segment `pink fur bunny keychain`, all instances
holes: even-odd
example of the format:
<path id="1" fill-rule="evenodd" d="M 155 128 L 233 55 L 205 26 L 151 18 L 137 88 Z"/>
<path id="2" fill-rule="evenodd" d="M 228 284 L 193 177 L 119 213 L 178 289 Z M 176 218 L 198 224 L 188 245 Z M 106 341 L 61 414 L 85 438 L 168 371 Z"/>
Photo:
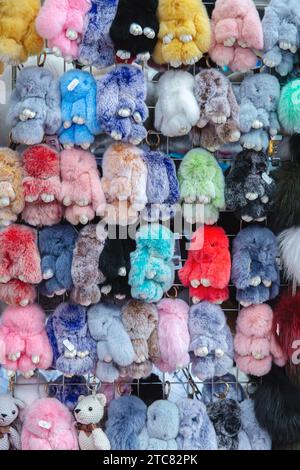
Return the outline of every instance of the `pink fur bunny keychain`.
<path id="1" fill-rule="evenodd" d="M 44 4 L 42 7 L 36 20 L 36 29 L 40 36 L 48 40 L 48 44 L 56 56 L 60 57 L 64 57 L 66 61 L 71 61 L 78 58 L 79 46 L 84 28 L 84 18 L 91 6 L 89 0 L 45 0 Z"/>
<path id="2" fill-rule="evenodd" d="M 188 350 L 189 350 L 190 337 L 188 327 L 188 317 L 189 307 L 187 303 L 180 299 L 163 299 L 157 304 L 158 312 L 158 333 L 160 357 L 159 362 L 154 364 L 163 372 L 167 372 L 171 373 L 180 368 L 186 367 L 190 361 Z"/>
<path id="3" fill-rule="evenodd" d="M 218 65 L 223 67 L 227 66 L 233 71 L 238 71 L 245 72 L 255 67 L 257 62 L 256 50 L 261 51 L 264 47 L 262 26 L 259 15 L 253 0 L 216 0 L 211 22 L 212 30 L 212 40 L 209 52 L 211 59 Z"/>

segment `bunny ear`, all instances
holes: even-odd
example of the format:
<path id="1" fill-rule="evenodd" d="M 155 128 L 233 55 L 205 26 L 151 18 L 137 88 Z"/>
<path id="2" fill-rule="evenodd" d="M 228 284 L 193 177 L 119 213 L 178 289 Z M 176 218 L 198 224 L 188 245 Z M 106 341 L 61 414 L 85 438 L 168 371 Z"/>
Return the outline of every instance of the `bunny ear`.
<path id="1" fill-rule="evenodd" d="M 19 408 L 24 409 L 26 405 L 25 404 L 23 401 L 17 398 L 13 398 L 14 402 Z"/>

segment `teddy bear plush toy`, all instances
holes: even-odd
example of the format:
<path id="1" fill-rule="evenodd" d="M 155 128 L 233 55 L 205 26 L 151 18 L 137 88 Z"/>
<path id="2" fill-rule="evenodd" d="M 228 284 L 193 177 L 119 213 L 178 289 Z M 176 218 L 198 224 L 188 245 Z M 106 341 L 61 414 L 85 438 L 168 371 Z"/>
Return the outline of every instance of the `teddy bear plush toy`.
<path id="1" fill-rule="evenodd" d="M 150 225 L 145 225 L 140 228 L 136 235 L 136 241 L 137 247 L 135 251 L 131 253 L 131 269 L 129 275 L 129 283 L 131 286 L 131 294 L 133 298 L 140 299 L 147 302 L 156 302 L 160 300 L 165 292 L 169 290 L 173 284 L 175 273 L 175 267 L 173 261 L 175 242 L 174 235 L 168 228 L 158 224 L 154 223 Z"/>
<path id="2" fill-rule="evenodd" d="M 106 404 L 106 396 L 100 393 L 79 397 L 77 405 L 74 410 L 74 414 L 76 421 L 76 427 L 78 431 L 78 441 L 80 450 L 110 450 L 110 443 L 106 435 L 101 428 L 97 426 L 103 417 L 104 413 L 104 408 Z"/>
<path id="3" fill-rule="evenodd" d="M 280 123 L 285 131 L 287 133 L 291 135 L 300 133 L 299 119 L 300 113 L 300 107 L 297 98 L 299 93 L 300 85 L 300 79 L 295 79 L 288 82 L 281 90 L 280 98 L 278 106 L 278 114 Z"/>
<path id="4" fill-rule="evenodd" d="M 194 77 L 189 73 L 185 71 L 177 71 L 171 70 L 164 73 L 159 79 L 157 92 L 158 96 L 155 108 L 155 126 L 156 130 L 161 132 L 164 136 L 171 137 L 183 136 L 188 134 L 193 126 L 198 123 L 200 116 L 199 107 L 194 93 L 195 83 Z"/>
<path id="5" fill-rule="evenodd" d="M 81 41 L 83 31 L 85 15 L 90 8 L 90 4 L 88 0 L 45 0 L 36 20 L 36 28 L 39 35 L 47 40 L 48 46 L 57 57 L 62 57 L 68 62 L 78 58 L 78 45 Z"/>
<path id="6" fill-rule="evenodd" d="M 233 339 L 232 334 L 227 324 L 225 315 L 220 307 L 205 301 L 190 308 L 188 324 L 190 336 L 190 346 L 192 369 L 192 373 L 201 380 L 211 379 L 215 376 L 220 377 L 227 373 L 233 364 Z"/>
<path id="7" fill-rule="evenodd" d="M 129 237 L 125 239 L 112 237 L 107 236 L 104 247 L 99 259 L 99 269 L 104 275 L 106 279 L 101 288 L 101 293 L 104 295 L 109 295 L 119 300 L 123 300 L 130 295 L 130 287 L 128 283 L 128 278 L 131 266 L 130 257 L 131 252 L 136 249 L 136 245 L 135 241 Z"/>
<path id="8" fill-rule="evenodd" d="M 102 130 L 108 133 L 113 139 L 138 145 L 146 138 L 147 132 L 143 124 L 147 119 L 149 115 L 148 109 L 145 102 L 147 95 L 147 84 L 144 72 L 141 68 L 131 65 L 122 65 L 116 67 L 97 82 L 97 114 Z"/>
<path id="9" fill-rule="evenodd" d="M 34 284 L 39 284 L 42 280 L 41 261 L 37 245 L 37 236 L 36 231 L 26 226 L 13 224 L 0 232 L 0 299 L 7 304 L 26 306 L 34 301 L 36 294 L 36 289 Z"/>
<path id="10" fill-rule="evenodd" d="M 262 25 L 260 19 L 255 3 L 251 0 L 216 0 L 213 12 L 211 25 L 212 29 L 212 40 L 209 52 L 211 59 L 218 65 L 222 67 L 227 66 L 233 71 L 247 72 L 249 69 L 253 69 L 257 63 L 257 58 L 256 51 L 262 51 L 264 45 Z"/>
<path id="11" fill-rule="evenodd" d="M 112 23 L 116 15 L 119 0 L 94 0 L 88 12 L 85 16 L 81 43 L 79 45 L 79 60 L 82 64 L 96 67 L 97 68 L 105 68 L 114 64 L 115 60 L 115 53 L 113 43 L 109 33 Z"/>
<path id="12" fill-rule="evenodd" d="M 61 105 L 61 110 L 62 126 L 59 132 L 59 139 L 64 148 L 71 148 L 75 146 L 79 146 L 86 151 L 95 140 L 95 135 L 100 132 L 100 126 L 97 119 L 96 112 L 96 100 L 97 88 L 96 81 L 92 75 L 88 72 L 77 69 L 73 69 L 64 73 L 60 79 Z"/>
<path id="13" fill-rule="evenodd" d="M 23 153 L 23 165 L 24 169 L 23 190 L 25 202 L 25 206 L 22 215 L 23 220 L 27 223 L 34 226 L 50 226 L 60 222 L 63 215 L 63 209 L 60 200 L 61 183 L 60 174 L 60 157 L 57 151 L 46 145 L 36 145 L 26 149 Z"/>
<path id="14" fill-rule="evenodd" d="M 145 426 L 147 414 L 147 408 L 144 402 L 139 398 L 135 396 L 122 396 L 111 401 L 108 407 L 108 418 L 106 424 L 106 434 L 111 445 L 111 450 L 141 450 L 139 436 Z"/>
<path id="15" fill-rule="evenodd" d="M 18 417 L 19 413 L 19 409 L 24 408 L 24 403 L 20 400 L 14 397 L 9 394 L 1 394 L 0 397 L 0 450 L 21 450 L 21 439 L 18 431 L 14 425 L 14 423 Z"/>
<path id="16" fill-rule="evenodd" d="M 103 157 L 102 168 L 103 175 L 102 180 L 102 185 L 107 202 L 106 211 L 104 219 L 109 225 L 127 225 L 135 223 L 138 218 L 138 212 L 144 209 L 147 202 L 146 188 L 147 184 L 147 167 L 143 159 L 143 151 L 139 148 L 127 143 L 113 143 L 105 152 Z"/>
<path id="17" fill-rule="evenodd" d="M 268 155 L 264 152 L 257 152 L 248 150 L 244 150 L 236 156 L 232 164 L 230 172 L 226 178 L 225 191 L 225 197 L 227 209 L 234 210 L 237 217 L 247 222 L 255 221 L 260 222 L 264 221 L 272 209 L 274 203 L 273 198 L 275 187 L 275 183 L 273 179 L 269 174 L 268 167 L 269 160 Z"/>
<path id="18" fill-rule="evenodd" d="M 113 41 L 115 48 L 117 57 L 122 60 L 132 59 L 136 58 L 143 61 L 149 61 L 157 41 L 157 36 L 159 29 L 159 23 L 156 14 L 158 6 L 158 0 L 144 0 L 142 4 L 139 0 L 119 0 L 117 11 L 110 29 L 110 35 Z"/>
<path id="19" fill-rule="evenodd" d="M 116 305 L 112 304 L 99 303 L 88 310 L 88 326 L 91 336 L 97 343 L 97 350 L 98 360 L 96 374 L 101 382 L 112 383 L 116 381 L 119 377 L 119 367 L 125 367 L 130 365 L 134 361 L 135 353 L 129 335 L 124 326 L 120 314 L 120 310 Z"/>
<path id="20" fill-rule="evenodd" d="M 62 204 L 66 207 L 65 212 L 65 218 L 73 225 L 81 224 L 85 225 L 94 219 L 96 215 L 99 216 L 105 212 L 106 204 L 105 196 L 103 191 L 95 157 L 89 152 L 78 149 L 62 150 L 61 157 L 61 186 L 60 197 Z"/>
<path id="21" fill-rule="evenodd" d="M 251 445 L 248 437 L 242 427 L 242 422 L 241 409 L 239 403 L 230 399 L 226 399 L 206 405 L 209 418 L 213 424 L 217 438 L 218 450 L 251 450 Z"/>
<path id="22" fill-rule="evenodd" d="M 46 327 L 47 334 L 53 350 L 53 367 L 68 376 L 77 375 L 82 375 L 94 372 L 97 357 L 96 352 L 96 343 L 89 333 L 87 322 L 87 315 L 86 308 L 79 305 L 68 303 L 61 303 L 55 310 L 48 319 Z"/>
<path id="23" fill-rule="evenodd" d="M 135 300 L 131 300 L 123 306 L 121 312 L 121 316 L 124 327 L 130 338 L 134 351 L 134 358 L 132 363 L 128 366 L 124 367 L 120 367 L 120 375 L 123 377 L 131 377 L 135 379 L 138 379 L 149 376 L 152 370 L 152 364 L 151 360 L 153 356 L 157 354 L 156 349 L 158 346 L 153 339 L 156 335 L 156 331 L 158 318 L 157 309 L 155 305 Z"/>
<path id="24" fill-rule="evenodd" d="M 257 305 L 244 308 L 239 312 L 236 325 L 236 334 L 234 338 L 235 360 L 238 368 L 245 373 L 260 377 L 270 372 L 273 360 L 279 366 L 284 366 L 286 361 L 282 351 L 273 332 L 273 311 L 267 304 Z"/>
<path id="25" fill-rule="evenodd" d="M 32 377 L 36 368 L 43 369 L 48 369 L 52 363 L 52 350 L 45 331 L 45 312 L 36 304 L 25 307 L 7 307 L 4 312 L 1 318 L 0 331 L 0 341 L 4 343 L 5 356 L 1 362 L 2 366 L 7 370 L 9 376 L 14 376 L 16 372 L 19 372 L 27 378 Z"/>
<path id="26" fill-rule="evenodd" d="M 211 153 L 201 148 L 194 148 L 185 155 L 180 165 L 178 172 L 178 177 L 183 214 L 184 218 L 191 224 L 199 222 L 211 225 L 215 224 L 219 217 L 219 211 L 224 209 L 225 205 L 224 186 L 225 186 L 223 172 L 217 161 Z"/>
<path id="27" fill-rule="evenodd" d="M 24 197 L 22 187 L 23 172 L 21 160 L 18 153 L 8 148 L 0 148 L 0 226 L 5 226 L 9 225 L 13 222 L 16 222 L 18 216 L 22 211 L 24 207 Z"/>
<path id="28" fill-rule="evenodd" d="M 177 404 L 180 419 L 178 435 L 176 440 L 177 442 L 178 450 L 218 450 L 216 434 L 213 425 L 208 416 L 205 405 L 201 401 L 188 398 L 182 398 Z"/>
<path id="29" fill-rule="evenodd" d="M 193 235 L 188 254 L 187 260 L 184 265 L 179 271 L 179 278 L 184 286 L 188 287 L 194 304 L 204 300 L 216 303 L 221 303 L 228 299 L 229 295 L 228 285 L 230 280 L 231 261 L 229 249 L 229 241 L 223 228 L 215 226 L 205 226 L 199 228 Z"/>
<path id="30" fill-rule="evenodd" d="M 44 134 L 53 135 L 58 131 L 61 125 L 60 95 L 58 82 L 49 70 L 35 66 L 30 66 L 22 69 L 18 75 L 15 88 L 11 96 L 9 106 L 7 117 L 7 123 L 11 131 L 12 140 L 16 143 L 28 145 L 33 145 L 43 142 Z"/>
<path id="31" fill-rule="evenodd" d="M 277 111 L 280 95 L 280 85 L 278 80 L 275 76 L 265 73 L 260 73 L 245 77 L 240 86 L 235 90 L 240 107 L 240 115 L 239 124 L 242 135 L 240 141 L 244 148 L 259 151 L 268 149 L 270 138 L 276 136 L 280 129 L 280 125 L 278 120 Z"/>
<path id="32" fill-rule="evenodd" d="M 190 338 L 188 328 L 188 317 L 189 307 L 187 303 L 180 299 L 163 299 L 157 304 L 158 316 L 158 334 L 160 357 L 160 361 L 154 364 L 163 372 L 173 372 L 188 365 L 190 361 L 188 350 L 189 351 Z"/>
<path id="33" fill-rule="evenodd" d="M 299 31 L 300 25 L 300 6 L 298 0 L 271 0 L 266 6 L 264 16 L 262 20 L 262 24 L 264 37 L 264 49 L 263 60 L 265 65 L 276 70 L 282 76 L 286 76 L 292 71 L 296 60 L 296 53 L 300 43 Z"/>
<path id="34" fill-rule="evenodd" d="M 241 136 L 239 128 L 239 107 L 230 82 L 227 77 L 217 70 L 212 68 L 200 72 L 195 78 L 195 94 L 200 110 L 200 118 L 192 133 L 193 144 L 202 146 L 213 152 L 226 143 L 238 142 Z"/>
<path id="35" fill-rule="evenodd" d="M 77 238 L 73 254 L 71 273 L 74 287 L 71 292 L 71 300 L 76 303 L 86 306 L 100 302 L 101 296 L 101 291 L 98 285 L 104 283 L 106 279 L 99 267 L 99 259 L 103 249 L 107 235 L 107 232 L 100 225 L 90 224 L 81 230 Z"/>
<path id="36" fill-rule="evenodd" d="M 253 304 L 260 304 L 272 299 L 278 295 L 280 282 L 278 268 L 276 260 L 277 252 L 277 241 L 275 236 L 269 229 L 254 225 L 256 226 L 250 226 L 240 231 L 233 241 L 232 262 L 232 272 L 231 276 L 233 284 L 237 289 L 237 293 L 236 297 L 243 307 L 247 307 Z"/>
<path id="37" fill-rule="evenodd" d="M 168 220 L 176 213 L 176 205 L 180 199 L 179 188 L 179 184 L 177 178 L 175 165 L 172 159 L 166 155 L 158 151 L 145 151 L 142 157 L 147 165 L 147 172 L 148 176 L 147 181 L 147 198 L 148 202 L 145 208 L 141 213 L 141 217 L 145 220 L 151 222 L 156 222 L 160 220 Z"/>
<path id="38" fill-rule="evenodd" d="M 157 400 L 148 407 L 146 425 L 139 436 L 141 449 L 148 450 L 177 450 L 178 448 L 176 440 L 179 429 L 179 411 L 177 405 L 167 400 Z"/>
<path id="39" fill-rule="evenodd" d="M 43 39 L 37 34 L 35 26 L 35 21 L 41 6 L 40 0 L 24 0 L 21 2 L 18 0 L 2 0 L 0 7 L 0 70 L 2 62 L 13 65 L 17 65 L 26 61 L 30 55 L 37 55 L 42 51 L 44 44 Z"/>
<path id="40" fill-rule="evenodd" d="M 77 237 L 77 232 L 72 226 L 59 224 L 52 227 L 43 228 L 39 233 L 39 249 L 41 258 L 41 262 L 43 281 L 39 287 L 40 292 L 48 297 L 52 297 L 55 295 L 63 295 L 65 292 L 70 291 L 73 285 L 71 273 L 73 254 Z"/>
<path id="41" fill-rule="evenodd" d="M 179 67 L 182 65 L 192 65 L 199 61 L 202 57 L 209 49 L 211 38 L 211 34 L 210 21 L 205 7 L 202 0 L 179 0 L 175 4 L 173 0 L 160 0 L 158 10 L 158 17 L 160 25 L 158 36 L 158 41 L 154 51 L 153 58 L 157 64 L 169 64 L 173 67 Z"/>
<path id="42" fill-rule="evenodd" d="M 55 398 L 44 398 L 34 402 L 29 408 L 26 414 L 21 435 L 22 450 L 42 450 L 46 451 L 53 450 L 78 450 L 78 440 L 73 417 L 68 408 Z"/>

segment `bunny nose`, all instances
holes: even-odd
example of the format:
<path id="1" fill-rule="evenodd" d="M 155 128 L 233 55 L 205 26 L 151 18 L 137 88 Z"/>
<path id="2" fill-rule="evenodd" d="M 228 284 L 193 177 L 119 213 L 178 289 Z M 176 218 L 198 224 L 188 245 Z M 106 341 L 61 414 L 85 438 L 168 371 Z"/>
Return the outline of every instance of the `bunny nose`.
<path id="1" fill-rule="evenodd" d="M 76 410 L 75 408 L 75 413 L 78 414 L 81 410 L 77 408 Z"/>
<path id="2" fill-rule="evenodd" d="M 0 415 L 4 418 L 7 417 L 7 414 L 2 414 Z"/>

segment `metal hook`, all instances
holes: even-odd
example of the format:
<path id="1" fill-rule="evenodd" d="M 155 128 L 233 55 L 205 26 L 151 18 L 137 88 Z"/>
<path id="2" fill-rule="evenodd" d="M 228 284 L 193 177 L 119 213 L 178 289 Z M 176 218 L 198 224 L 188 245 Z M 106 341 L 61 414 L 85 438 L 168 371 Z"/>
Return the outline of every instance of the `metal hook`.
<path id="1" fill-rule="evenodd" d="M 40 67 L 44 67 L 47 57 L 47 53 L 45 52 L 44 52 L 40 54 L 37 59 L 37 66 Z"/>
<path id="2" fill-rule="evenodd" d="M 147 145 L 151 148 L 157 148 L 160 146 L 161 140 L 159 134 L 153 130 L 149 130 L 146 137 L 146 141 Z M 156 136 L 156 141 L 154 140 L 152 140 L 152 136 Z"/>

